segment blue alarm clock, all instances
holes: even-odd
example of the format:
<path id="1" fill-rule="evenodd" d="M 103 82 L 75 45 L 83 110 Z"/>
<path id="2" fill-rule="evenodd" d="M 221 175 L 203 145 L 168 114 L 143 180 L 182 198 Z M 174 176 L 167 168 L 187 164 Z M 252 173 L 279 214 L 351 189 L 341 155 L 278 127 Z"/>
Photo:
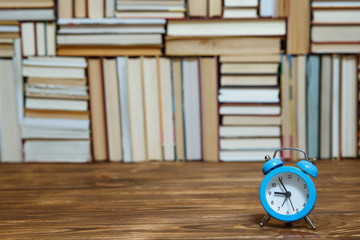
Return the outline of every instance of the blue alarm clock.
<path id="1" fill-rule="evenodd" d="M 261 184 L 260 189 L 260 199 L 263 206 L 267 213 L 260 224 L 262 226 L 272 217 L 285 222 L 292 222 L 303 218 L 307 222 L 310 224 L 313 229 L 317 229 L 308 216 L 314 206 L 316 199 L 316 191 L 314 183 L 308 175 L 314 178 L 317 178 L 318 171 L 314 164 L 316 160 L 314 159 L 309 160 L 307 154 L 302 150 L 294 148 L 282 148 L 275 151 L 272 160 L 269 155 L 265 156 L 266 163 L 263 166 L 262 170 L 264 175 L 266 175 Z M 295 150 L 303 153 L 305 157 L 305 160 L 300 161 L 295 165 L 299 168 L 288 166 L 283 166 L 283 162 L 278 158 L 276 158 L 276 153 L 284 150 Z"/>

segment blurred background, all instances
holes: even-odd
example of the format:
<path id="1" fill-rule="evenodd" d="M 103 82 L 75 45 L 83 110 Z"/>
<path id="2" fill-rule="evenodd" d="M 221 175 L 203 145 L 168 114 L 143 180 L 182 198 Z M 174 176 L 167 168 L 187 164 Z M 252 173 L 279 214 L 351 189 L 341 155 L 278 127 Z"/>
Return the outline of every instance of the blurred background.
<path id="1" fill-rule="evenodd" d="M 294 147 L 306 150 L 309 156 L 322 159 L 357 158 L 359 154 L 359 127 L 360 31 L 360 1 L 308 0 L 35 0 L 0 0 L 0 158 L 2 163 L 15 162 L 74 162 L 81 163 L 97 161 L 126 162 L 163 161 L 258 161 L 282 147 Z M 282 159 L 295 160 L 303 157 L 296 152 L 283 152 Z"/>

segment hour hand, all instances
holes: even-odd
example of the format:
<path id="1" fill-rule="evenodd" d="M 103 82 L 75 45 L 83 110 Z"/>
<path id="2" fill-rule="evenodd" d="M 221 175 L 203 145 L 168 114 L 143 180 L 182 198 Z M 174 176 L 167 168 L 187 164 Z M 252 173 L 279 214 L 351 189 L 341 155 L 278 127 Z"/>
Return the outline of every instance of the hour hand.
<path id="1" fill-rule="evenodd" d="M 279 194 L 286 195 L 286 193 L 282 192 L 274 192 L 274 194 Z"/>

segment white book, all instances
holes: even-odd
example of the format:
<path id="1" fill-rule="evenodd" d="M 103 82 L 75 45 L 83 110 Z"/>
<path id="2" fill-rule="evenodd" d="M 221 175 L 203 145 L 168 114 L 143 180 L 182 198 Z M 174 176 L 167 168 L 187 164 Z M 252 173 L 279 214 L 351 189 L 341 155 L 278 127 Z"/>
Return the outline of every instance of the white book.
<path id="1" fill-rule="evenodd" d="M 226 162 L 243 161 L 264 161 L 265 156 L 273 153 L 273 150 L 244 150 L 242 151 L 220 151 L 220 161 Z"/>
<path id="2" fill-rule="evenodd" d="M 21 124 L 23 120 L 24 116 L 24 80 L 22 76 L 22 63 L 21 42 L 19 38 L 16 39 L 14 39 L 14 51 L 13 64 L 15 81 L 17 104 L 18 121 L 20 125 Z"/>
<path id="3" fill-rule="evenodd" d="M 313 22 L 316 23 L 360 23 L 360 10 L 356 9 L 343 10 L 339 9 L 333 10 L 330 9 L 325 11 L 326 10 L 316 10 L 316 9 L 312 11 L 313 18 Z"/>
<path id="4" fill-rule="evenodd" d="M 115 7 L 116 3 L 114 2 L 117 0 L 105 0 L 105 16 L 106 18 L 110 18 L 114 17 L 115 13 Z"/>
<path id="5" fill-rule="evenodd" d="M 175 159 L 174 141 L 175 137 L 174 135 L 175 129 L 174 131 L 173 113 L 172 86 L 170 58 L 160 58 L 160 76 L 161 98 L 162 126 L 163 126 L 162 130 L 163 142 L 163 156 L 165 161 L 174 161 Z"/>
<path id="6" fill-rule="evenodd" d="M 25 117 L 23 121 L 23 126 L 34 127 L 50 128 L 65 129 L 76 129 L 89 130 L 90 128 L 90 120 L 84 119 L 85 120 L 79 119 L 55 119 L 39 118 L 35 118 Z"/>
<path id="7" fill-rule="evenodd" d="M 166 33 L 165 26 L 163 25 L 150 25 L 148 26 L 144 25 L 137 26 L 139 25 L 129 25 L 121 26 L 123 25 L 116 26 L 110 25 L 108 26 L 104 25 L 89 27 L 87 25 L 84 25 L 80 26 L 61 26 L 57 33 L 60 34 L 152 34 L 156 33 L 160 34 L 164 34 Z"/>
<path id="8" fill-rule="evenodd" d="M 19 26 L 15 25 L 0 25 L 0 33 L 16 33 L 20 31 Z"/>
<path id="9" fill-rule="evenodd" d="M 14 73 L 13 64 L 11 59 L 0 59 L 0 70 L 1 74 L 0 87 L 0 134 L 1 162 L 21 162 L 22 157 L 21 152 L 21 144 L 20 129 L 18 120 L 17 97 L 17 90 L 15 84 L 15 78 Z"/>
<path id="10" fill-rule="evenodd" d="M 196 58 L 184 58 L 182 63 L 183 67 L 182 71 L 183 81 L 183 101 L 184 115 L 185 149 L 185 156 L 186 160 L 200 160 L 202 157 L 202 152 L 201 129 L 200 102 L 199 69 L 198 62 Z"/>
<path id="11" fill-rule="evenodd" d="M 244 20 L 229 20 L 225 21 L 219 20 L 168 20 L 168 30 L 167 34 L 170 36 L 282 36 L 286 34 L 286 20 L 282 19 L 268 19 L 258 20 L 260 19 L 253 20 L 248 19 Z"/>
<path id="12" fill-rule="evenodd" d="M 220 85 L 223 86 L 276 86 L 279 84 L 278 81 L 278 76 L 274 75 L 222 75 L 220 81 Z"/>
<path id="13" fill-rule="evenodd" d="M 24 65 L 22 69 L 23 71 L 23 76 L 25 77 L 56 78 L 60 78 L 83 79 L 86 77 L 85 73 L 85 69 L 81 68 L 59 67 L 52 67 L 32 66 L 28 66 Z"/>
<path id="14" fill-rule="evenodd" d="M 144 95 L 145 112 L 146 124 L 146 135 L 147 149 L 149 160 L 162 160 L 163 158 L 162 149 L 161 128 L 160 124 L 161 120 L 160 109 L 159 76 L 157 59 L 155 57 L 147 58 L 142 58 L 143 73 Z M 164 149 L 165 151 L 168 149 Z"/>
<path id="15" fill-rule="evenodd" d="M 46 25 L 46 55 L 49 56 L 55 56 L 56 54 L 56 40 L 55 35 L 56 37 L 56 26 L 54 22 L 47 22 Z"/>
<path id="16" fill-rule="evenodd" d="M 21 131 L 21 135 L 23 139 L 89 139 L 90 137 L 90 131 L 88 128 L 87 130 L 81 129 L 66 129 L 48 128 L 29 126 L 22 126 Z"/>
<path id="17" fill-rule="evenodd" d="M 360 26 L 358 25 L 340 26 L 332 26 L 314 25 L 311 29 L 311 40 L 314 42 L 359 42 L 360 40 Z"/>
<path id="18" fill-rule="evenodd" d="M 360 7 L 360 2 L 356 1 L 312 1 L 311 6 L 314 7 Z"/>
<path id="19" fill-rule="evenodd" d="M 78 100 L 74 100 L 54 99 L 50 99 L 30 98 L 26 98 L 25 103 L 25 108 L 30 109 L 35 109 L 54 110 L 58 110 L 79 111 L 87 111 L 88 109 L 88 101 Z"/>
<path id="20" fill-rule="evenodd" d="M 260 0 L 260 16 L 263 17 L 275 17 L 275 10 L 276 0 Z"/>
<path id="21" fill-rule="evenodd" d="M 103 25 L 107 24 L 114 25 L 140 25 L 138 24 L 145 25 L 161 24 L 165 25 L 166 24 L 166 20 L 161 18 L 157 19 L 139 18 L 126 18 L 122 19 L 116 18 L 102 18 L 98 19 L 82 18 L 73 18 L 71 19 L 58 19 L 57 24 L 60 25 L 94 25 L 99 24 Z"/>
<path id="22" fill-rule="evenodd" d="M 98 35 L 86 34 L 82 34 L 80 35 L 57 35 L 57 44 L 62 45 L 162 45 L 162 34 L 102 34 Z"/>
<path id="23" fill-rule="evenodd" d="M 119 92 L 120 110 L 122 134 L 122 142 L 123 158 L 123 162 L 132 162 L 131 147 L 130 123 L 129 116 L 129 104 L 128 97 L 127 74 L 127 69 L 126 64 L 127 60 L 126 57 L 117 57 L 117 70 L 118 78 Z"/>
<path id="24" fill-rule="evenodd" d="M 81 68 L 85 68 L 87 67 L 87 63 L 85 58 L 81 57 L 30 57 L 27 59 L 23 59 L 23 65 L 35 66 L 58 67 L 64 67 Z"/>
<path id="25" fill-rule="evenodd" d="M 224 6 L 227 7 L 257 7 L 258 5 L 258 0 L 224 0 Z"/>
<path id="26" fill-rule="evenodd" d="M 281 135 L 280 126 L 220 126 L 220 128 L 219 133 L 220 137 L 228 138 L 245 137 L 280 137 Z"/>
<path id="27" fill-rule="evenodd" d="M 35 37 L 34 32 L 35 34 L 34 24 L 31 22 L 23 22 L 25 23 L 21 23 L 21 33 L 22 43 L 23 55 L 26 56 L 33 56 L 36 54 L 35 49 Z"/>
<path id="28" fill-rule="evenodd" d="M 332 158 L 339 158 L 340 156 L 340 101 L 340 56 L 338 55 L 334 55 L 332 61 L 332 130 L 331 128 L 332 136 L 332 142 L 331 140 L 332 148 L 332 152 L 331 154 Z"/>
<path id="29" fill-rule="evenodd" d="M 58 95 L 77 96 L 81 96 L 85 98 L 88 98 L 88 87 L 86 86 L 74 86 L 72 87 L 60 85 L 37 84 L 26 84 L 25 89 L 26 94 L 30 93 L 41 94 L 54 94 Z"/>
<path id="30" fill-rule="evenodd" d="M 220 88 L 219 92 L 219 96 L 218 98 L 220 103 L 232 102 L 233 103 L 277 103 L 281 102 L 279 96 L 280 92 L 279 88 Z"/>
<path id="31" fill-rule="evenodd" d="M 163 18 L 161 19 L 169 18 L 173 19 L 180 18 L 184 18 L 185 16 L 185 12 L 173 11 L 123 11 L 115 11 L 117 12 L 115 14 L 117 18 Z"/>
<path id="32" fill-rule="evenodd" d="M 277 149 L 281 148 L 281 139 L 279 138 L 223 138 L 221 139 L 220 140 L 220 149 L 223 150 L 253 150 L 268 149 L 270 150 Z"/>
<path id="33" fill-rule="evenodd" d="M 36 24 L 35 22 L 36 32 L 36 46 L 37 56 L 45 56 L 46 54 L 46 49 L 45 32 L 45 23 L 43 22 L 37 22 Z"/>
<path id="34" fill-rule="evenodd" d="M 90 145 L 91 145 L 89 140 L 78 141 L 44 140 L 26 140 L 24 146 L 25 162 L 67 162 L 82 163 L 91 161 L 91 150 Z"/>
<path id="35" fill-rule="evenodd" d="M 281 109 L 279 105 L 264 105 L 260 106 L 244 105 L 221 105 L 219 111 L 221 115 L 279 115 L 281 111 Z"/>
<path id="36" fill-rule="evenodd" d="M 256 18 L 258 17 L 257 10 L 255 9 L 248 9 L 244 8 L 240 9 L 234 8 L 225 8 L 223 12 L 223 18 Z"/>
<path id="37" fill-rule="evenodd" d="M 55 19 L 55 16 L 54 9 L 50 8 L 52 9 L 1 9 L 0 12 L 0 20 L 7 20 L 26 21 L 50 21 Z"/>
<path id="38" fill-rule="evenodd" d="M 357 145 L 358 141 L 357 137 L 358 115 L 357 117 L 358 99 L 358 91 L 357 68 L 357 56 L 353 55 L 348 56 L 343 56 L 341 64 L 341 107 L 340 105 L 341 113 L 341 157 L 346 158 L 357 158 Z"/>

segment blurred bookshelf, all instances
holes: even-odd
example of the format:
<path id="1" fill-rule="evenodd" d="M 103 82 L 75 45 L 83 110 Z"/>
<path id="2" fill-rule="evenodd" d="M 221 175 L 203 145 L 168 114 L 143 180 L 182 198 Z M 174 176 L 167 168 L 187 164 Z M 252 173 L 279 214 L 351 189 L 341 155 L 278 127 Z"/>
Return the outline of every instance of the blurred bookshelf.
<path id="1" fill-rule="evenodd" d="M 74 162 L 79 163 L 105 161 L 111 162 L 182 161 L 226 162 L 233 161 L 259 161 L 280 147 L 294 147 L 306 150 L 310 156 L 322 159 L 343 158 L 358 158 L 360 142 L 359 122 L 360 38 L 360 1 L 310 0 L 60 0 L 16 0 L 10 1 L 0 0 L 0 158 L 2 163 L 18 162 Z M 295 160 L 301 157 L 298 153 L 283 152 L 282 159 Z"/>

